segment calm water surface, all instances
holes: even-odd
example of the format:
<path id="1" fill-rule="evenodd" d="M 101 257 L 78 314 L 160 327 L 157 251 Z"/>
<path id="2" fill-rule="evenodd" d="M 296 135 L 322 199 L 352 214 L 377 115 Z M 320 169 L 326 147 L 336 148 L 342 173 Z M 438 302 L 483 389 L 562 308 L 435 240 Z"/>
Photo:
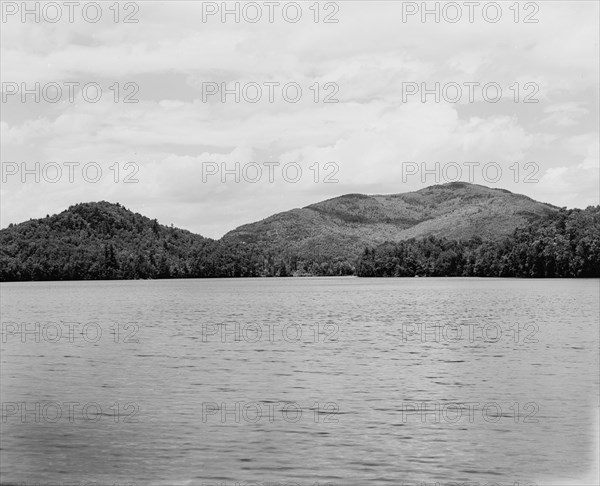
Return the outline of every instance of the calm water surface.
<path id="1" fill-rule="evenodd" d="M 347 485 L 464 482 L 508 484 L 598 484 L 599 328 L 599 281 L 483 279 L 318 279 L 293 279 L 19 283 L 1 284 L 2 343 L 1 392 L 3 405 L 0 473 L 3 484 L 70 481 L 148 485 L 236 484 L 245 482 Z"/>

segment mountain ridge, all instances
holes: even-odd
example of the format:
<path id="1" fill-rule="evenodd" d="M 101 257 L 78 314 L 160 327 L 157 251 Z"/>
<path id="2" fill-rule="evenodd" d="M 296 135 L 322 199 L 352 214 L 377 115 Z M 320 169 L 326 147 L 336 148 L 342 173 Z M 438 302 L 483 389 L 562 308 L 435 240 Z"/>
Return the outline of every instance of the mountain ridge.
<path id="1" fill-rule="evenodd" d="M 263 243 L 269 241 L 279 249 L 292 242 L 296 250 L 303 254 L 332 241 L 338 251 L 326 252 L 331 258 L 349 251 L 355 256 L 367 245 L 431 236 L 444 236 L 451 239 L 467 239 L 477 235 L 489 238 L 495 238 L 508 235 L 516 228 L 551 215 L 560 209 L 556 206 L 538 202 L 527 196 L 505 190 L 467 183 L 455 182 L 442 185 L 435 185 L 413 192 L 383 195 L 348 194 L 273 215 L 260 221 L 243 225 L 225 234 L 222 239 L 250 243 Z"/>
<path id="2" fill-rule="evenodd" d="M 77 204 L 58 214 L 28 221 L 0 230 L 0 281 L 165 278 L 244 277 L 324 275 L 395 276 L 413 275 L 584 276 L 600 274 L 600 206 L 581 210 L 566 210 L 506 191 L 464 183 L 433 186 L 411 193 L 379 195 L 348 194 L 273 215 L 263 220 L 238 227 L 216 241 L 183 229 L 167 226 L 115 203 L 101 202 Z"/>

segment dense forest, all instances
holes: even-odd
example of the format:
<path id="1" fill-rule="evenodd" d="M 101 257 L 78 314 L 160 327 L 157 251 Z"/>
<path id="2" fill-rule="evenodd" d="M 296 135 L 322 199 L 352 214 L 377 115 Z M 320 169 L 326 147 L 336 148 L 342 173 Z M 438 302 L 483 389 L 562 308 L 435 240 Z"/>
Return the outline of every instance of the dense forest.
<path id="1" fill-rule="evenodd" d="M 357 275 L 365 277 L 461 276 L 498 277 L 600 277 L 600 206 L 585 209 L 561 210 L 551 217 L 524 228 L 519 228 L 510 236 L 498 241 L 488 241 L 476 237 L 465 241 L 453 241 L 442 238 L 429 237 L 421 240 L 409 240 L 397 243 L 387 243 L 374 248 L 366 248 L 357 266 Z"/>
<path id="2" fill-rule="evenodd" d="M 407 276 L 488 276 L 513 277 L 600 277 L 600 206 L 584 209 L 564 210 L 524 228 L 517 229 L 510 237 L 492 241 L 476 238 L 460 241 L 434 237 L 383 244 L 372 248 L 366 248 L 360 258 L 300 257 L 291 250 L 277 251 L 262 244 L 225 240 L 216 241 L 176 228 L 166 226 L 115 204 L 103 202 L 78 204 L 59 214 L 14 225 L 0 231 L 0 281 L 128 279 L 299 276 L 309 275 L 328 276 L 355 275 L 364 277 Z"/>
<path id="3" fill-rule="evenodd" d="M 289 275 L 346 275 L 354 273 L 354 265 L 338 261 L 318 263 L 299 259 L 291 254 L 270 251 L 258 245 L 231 241 L 215 241 L 178 228 L 168 227 L 116 204 L 102 202 L 78 204 L 59 214 L 29 221 L 0 230 L 0 281 L 133 279 L 290 276 Z"/>

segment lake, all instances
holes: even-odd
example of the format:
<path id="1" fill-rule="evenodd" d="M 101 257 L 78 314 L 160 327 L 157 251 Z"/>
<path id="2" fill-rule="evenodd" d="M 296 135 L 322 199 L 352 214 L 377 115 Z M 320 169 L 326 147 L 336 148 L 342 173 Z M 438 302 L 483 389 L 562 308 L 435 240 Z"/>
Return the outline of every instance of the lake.
<path id="1" fill-rule="evenodd" d="M 236 484 L 355 485 L 462 483 L 510 485 L 575 485 L 598 484 L 599 328 L 599 281 L 436 278 L 382 279 L 334 278 L 2 283 L 1 290 L 2 340 L 1 394 L 2 400 L 1 476 L 3 484 L 79 483 L 157 485 L 232 485 Z"/>

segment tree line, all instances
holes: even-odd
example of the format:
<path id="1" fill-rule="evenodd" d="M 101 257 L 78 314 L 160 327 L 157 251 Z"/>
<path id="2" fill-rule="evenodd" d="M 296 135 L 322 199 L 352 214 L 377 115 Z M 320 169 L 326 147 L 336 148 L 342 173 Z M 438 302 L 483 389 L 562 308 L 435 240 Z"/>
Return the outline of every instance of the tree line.
<path id="1" fill-rule="evenodd" d="M 498 241 L 485 240 L 478 237 L 463 241 L 456 241 L 433 237 L 417 240 L 413 239 L 395 243 L 388 243 L 372 248 L 366 248 L 358 263 L 356 274 L 363 277 L 455 276 L 548 278 L 559 277 L 600 277 L 600 206 L 585 209 L 561 210 L 551 217 L 533 224 L 529 227 L 516 229 L 512 235 Z"/>
<path id="2" fill-rule="evenodd" d="M 352 275 L 355 268 L 345 261 L 315 261 L 255 244 L 209 239 L 178 228 L 161 225 L 156 221 L 127 210 L 118 204 L 103 202 L 78 204 L 59 214 L 29 221 L 0 230 L 0 281 L 79 280 L 258 277 L 305 275 Z"/>
<path id="3" fill-rule="evenodd" d="M 476 238 L 465 241 L 457 241 L 434 237 L 390 243 L 368 248 L 357 258 L 351 255 L 332 259 L 316 255 L 312 257 L 300 256 L 291 249 L 277 250 L 264 244 L 210 239 L 177 228 L 161 225 L 156 221 L 127 210 L 120 205 L 103 202 L 79 204 L 59 214 L 14 225 L 0 231 L 0 281 L 197 278 L 248 277 L 327 276 L 355 275 L 365 277 L 460 276 L 527 277 L 600 277 L 600 206 L 570 210 L 562 209 L 553 216 L 528 227 L 515 230 L 514 234 L 499 242 Z"/>

